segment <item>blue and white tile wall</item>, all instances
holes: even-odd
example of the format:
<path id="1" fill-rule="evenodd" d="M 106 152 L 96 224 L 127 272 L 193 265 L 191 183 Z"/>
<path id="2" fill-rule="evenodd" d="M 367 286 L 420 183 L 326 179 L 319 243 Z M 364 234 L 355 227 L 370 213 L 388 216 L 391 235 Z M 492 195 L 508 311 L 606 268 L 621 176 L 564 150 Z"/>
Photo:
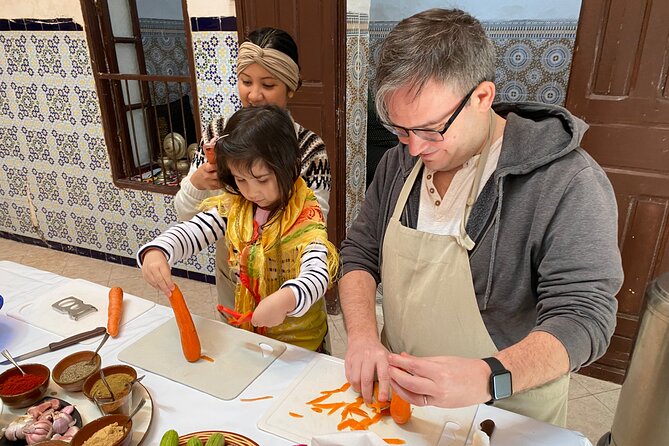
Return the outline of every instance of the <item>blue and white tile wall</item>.
<path id="1" fill-rule="evenodd" d="M 346 96 L 346 170 L 347 174 L 346 189 L 346 227 L 348 228 L 358 214 L 364 200 L 366 172 L 365 166 L 366 156 L 367 118 L 367 102 L 368 80 L 367 71 L 369 56 L 369 14 L 347 13 L 347 73 Z"/>
<path id="2" fill-rule="evenodd" d="M 548 21 L 542 20 L 523 20 L 518 21 L 484 22 L 483 26 L 495 45 L 498 59 L 496 74 L 497 93 L 496 100 L 508 102 L 533 101 L 559 105 L 563 105 L 565 100 L 577 25 L 575 20 Z M 372 21 L 370 25 L 370 43 L 371 51 L 369 75 L 373 80 L 375 61 L 378 57 L 378 50 L 383 39 L 397 22 Z"/>
<path id="3" fill-rule="evenodd" d="M 84 32 L 72 26 L 63 26 L 59 29 L 58 23 L 73 23 L 66 20 L 61 20 L 48 31 L 0 31 L 0 157 L 1 161 L 0 186 L 0 235 L 32 243 L 43 237 L 51 247 L 124 264 L 134 264 L 133 258 L 139 247 L 176 221 L 172 196 L 118 188 L 113 185 L 89 53 Z M 218 85 L 229 82 L 228 73 L 233 72 L 230 58 L 221 57 L 216 65 L 219 77 L 198 76 L 198 86 L 204 94 L 200 100 L 211 105 L 207 110 L 212 114 L 233 113 L 224 103 L 234 104 L 235 96 L 232 92 L 221 101 L 207 102 L 209 98 L 219 93 L 208 87 L 207 81 Z M 213 248 L 177 265 L 176 274 L 202 280 L 212 280 L 214 269 Z M 196 58 L 211 47 L 220 48 L 219 41 L 226 42 L 224 32 L 214 36 L 195 36 Z M 38 227 L 33 227 L 30 209 L 31 203 L 35 211 Z M 236 42 L 231 42 L 228 49 L 224 42 L 226 54 L 236 50 Z"/>

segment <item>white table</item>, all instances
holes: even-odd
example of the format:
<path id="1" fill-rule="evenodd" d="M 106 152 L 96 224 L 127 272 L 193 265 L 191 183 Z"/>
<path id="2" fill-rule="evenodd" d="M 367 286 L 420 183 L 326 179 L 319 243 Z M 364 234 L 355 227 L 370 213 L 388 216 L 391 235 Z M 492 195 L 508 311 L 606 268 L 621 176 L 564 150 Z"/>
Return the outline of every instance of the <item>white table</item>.
<path id="1" fill-rule="evenodd" d="M 205 430 L 230 430 L 249 437 L 261 445 L 290 445 L 294 443 L 258 429 L 256 425 L 260 418 L 273 404 L 272 400 L 265 400 L 252 403 L 240 402 L 239 398 L 251 398 L 266 395 L 280 396 L 313 358 L 315 353 L 289 345 L 286 351 L 276 360 L 235 400 L 224 401 L 149 372 L 141 371 L 147 375 L 142 382 L 153 397 L 154 409 L 152 425 L 144 440 L 144 445 L 158 444 L 163 433 L 170 428 L 182 434 Z M 0 261 L 0 293 L 5 299 L 4 307 L 0 311 L 0 348 L 6 348 L 16 355 L 42 347 L 61 338 L 56 335 L 7 316 L 7 311 L 38 296 L 51 287 L 58 286 L 72 279 L 7 261 Z M 492 445 L 500 446 L 591 446 L 590 441 L 578 433 L 493 407 L 480 405 L 475 420 L 476 425 L 486 418 L 494 419 L 496 425 Z M 157 305 L 123 327 L 123 335 L 106 344 L 100 352 L 106 365 L 119 363 L 117 354 L 137 339 L 157 327 L 172 315 L 171 308 Z M 53 368 L 58 361 L 66 355 L 82 349 L 80 344 L 36 357 L 35 361 Z M 12 366 L 0 366 L 1 372 Z"/>

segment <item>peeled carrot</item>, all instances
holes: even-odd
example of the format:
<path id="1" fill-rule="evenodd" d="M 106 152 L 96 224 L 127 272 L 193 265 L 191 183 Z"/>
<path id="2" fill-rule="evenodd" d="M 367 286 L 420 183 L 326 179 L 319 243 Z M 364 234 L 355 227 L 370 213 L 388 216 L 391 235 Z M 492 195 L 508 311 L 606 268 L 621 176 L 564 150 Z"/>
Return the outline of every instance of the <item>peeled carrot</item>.
<path id="1" fill-rule="evenodd" d="M 196 362 L 201 356 L 201 347 L 198 335 L 190 313 L 188 309 L 183 295 L 175 283 L 175 287 L 169 299 L 171 305 L 175 315 L 176 322 L 180 332 L 182 348 L 185 358 L 190 362 Z"/>
<path id="2" fill-rule="evenodd" d="M 411 405 L 405 400 L 400 397 L 397 393 L 393 393 L 390 403 L 390 413 L 395 423 L 400 425 L 408 422 L 411 417 Z"/>
<path id="3" fill-rule="evenodd" d="M 123 290 L 119 287 L 114 287 L 109 290 L 108 311 L 108 316 L 107 331 L 111 337 L 115 337 L 118 335 L 122 314 Z"/>

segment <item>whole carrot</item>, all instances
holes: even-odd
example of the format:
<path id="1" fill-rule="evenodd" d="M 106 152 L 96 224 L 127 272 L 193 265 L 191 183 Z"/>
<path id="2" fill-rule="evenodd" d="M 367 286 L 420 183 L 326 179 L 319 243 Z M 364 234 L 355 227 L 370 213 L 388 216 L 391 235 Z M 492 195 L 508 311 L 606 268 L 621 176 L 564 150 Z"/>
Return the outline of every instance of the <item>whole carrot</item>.
<path id="1" fill-rule="evenodd" d="M 115 337 L 118 335 L 122 314 L 123 290 L 119 287 L 112 287 L 109 292 L 108 313 L 108 319 L 107 330 L 111 337 Z"/>
<path id="2" fill-rule="evenodd" d="M 190 362 L 196 362 L 201 356 L 201 347 L 198 335 L 190 312 L 187 307 L 184 297 L 176 283 L 169 300 L 175 316 L 176 322 L 180 333 L 182 348 L 185 358 Z"/>

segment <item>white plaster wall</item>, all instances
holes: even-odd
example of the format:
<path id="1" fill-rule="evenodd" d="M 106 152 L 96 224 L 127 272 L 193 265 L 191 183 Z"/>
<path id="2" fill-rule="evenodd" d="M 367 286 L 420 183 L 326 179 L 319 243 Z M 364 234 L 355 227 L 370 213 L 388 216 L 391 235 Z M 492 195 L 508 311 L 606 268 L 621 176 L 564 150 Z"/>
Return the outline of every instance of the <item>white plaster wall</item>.
<path id="1" fill-rule="evenodd" d="M 347 13 L 370 14 L 371 0 L 347 0 Z"/>
<path id="2" fill-rule="evenodd" d="M 187 0 L 188 12 L 190 17 L 224 17 L 235 16 L 235 4 L 234 0 Z"/>
<path id="3" fill-rule="evenodd" d="M 83 17 L 79 0 L 0 0 L 0 17 L 9 19 L 14 18 L 33 18 L 40 19 L 71 18 L 77 23 L 84 27 Z"/>
<path id="4" fill-rule="evenodd" d="M 581 0 L 541 1 L 537 0 L 420 0 L 406 1 L 402 0 L 371 0 L 370 21 L 397 21 L 421 11 L 435 7 L 463 9 L 482 21 L 517 20 L 541 20 L 578 19 L 580 12 Z"/>

